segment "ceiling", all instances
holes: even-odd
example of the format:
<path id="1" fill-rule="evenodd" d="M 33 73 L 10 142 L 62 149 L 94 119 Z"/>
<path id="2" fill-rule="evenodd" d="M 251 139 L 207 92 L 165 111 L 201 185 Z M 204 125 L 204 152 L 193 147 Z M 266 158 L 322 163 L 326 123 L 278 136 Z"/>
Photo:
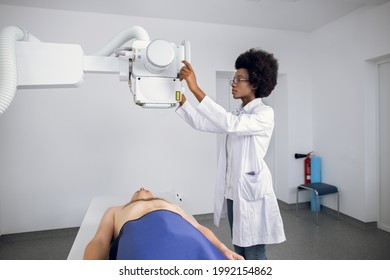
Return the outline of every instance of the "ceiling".
<path id="1" fill-rule="evenodd" d="M 245 26 L 275 29 L 306 32 L 311 32 L 341 17 L 358 9 L 373 7 L 384 3 L 390 0 L 66 0 L 0 0 L 0 4 L 9 5 L 41 8 L 113 14 L 153 18 L 157 18 L 221 24 Z"/>

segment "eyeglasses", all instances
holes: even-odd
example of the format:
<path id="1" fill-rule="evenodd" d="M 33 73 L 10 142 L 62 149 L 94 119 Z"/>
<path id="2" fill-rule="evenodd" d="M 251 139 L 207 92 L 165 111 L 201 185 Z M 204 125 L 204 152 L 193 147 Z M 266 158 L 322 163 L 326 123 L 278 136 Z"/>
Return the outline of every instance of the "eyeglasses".
<path id="1" fill-rule="evenodd" d="M 231 86 L 233 83 L 237 85 L 239 83 L 243 81 L 249 81 L 249 79 L 239 78 L 234 78 L 231 80 L 230 81 Z"/>

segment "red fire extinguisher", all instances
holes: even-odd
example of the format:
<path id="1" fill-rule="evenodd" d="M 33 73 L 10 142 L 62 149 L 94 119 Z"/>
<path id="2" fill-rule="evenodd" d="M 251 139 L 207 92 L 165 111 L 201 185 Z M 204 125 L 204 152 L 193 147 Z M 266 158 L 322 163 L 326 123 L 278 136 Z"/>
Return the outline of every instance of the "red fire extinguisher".
<path id="1" fill-rule="evenodd" d="M 305 157 L 304 164 L 304 180 L 305 184 L 311 183 L 311 157 L 313 153 L 314 152 L 311 152 L 307 154 L 295 154 L 295 157 L 296 159 Z"/>
<path id="2" fill-rule="evenodd" d="M 304 176 L 305 184 L 311 183 L 311 161 L 310 154 L 308 154 L 304 160 Z"/>

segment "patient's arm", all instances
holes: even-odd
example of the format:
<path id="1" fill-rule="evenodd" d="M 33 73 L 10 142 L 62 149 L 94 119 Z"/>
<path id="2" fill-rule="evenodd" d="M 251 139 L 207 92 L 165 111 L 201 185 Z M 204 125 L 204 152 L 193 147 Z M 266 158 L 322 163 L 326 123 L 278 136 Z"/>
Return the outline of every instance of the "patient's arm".
<path id="1" fill-rule="evenodd" d="M 107 259 L 109 254 L 109 250 L 114 231 L 114 218 L 115 208 L 113 207 L 107 210 L 102 219 L 100 223 L 96 233 L 94 237 L 88 244 L 85 249 L 83 259 Z"/>
<path id="2" fill-rule="evenodd" d="M 174 206 L 177 208 L 178 212 L 181 216 L 195 227 L 212 243 L 223 253 L 225 257 L 231 260 L 243 260 L 244 258 L 240 255 L 234 252 L 225 246 L 215 235 L 211 230 L 204 226 L 200 224 L 195 220 L 190 217 L 183 209 L 176 205 Z"/>

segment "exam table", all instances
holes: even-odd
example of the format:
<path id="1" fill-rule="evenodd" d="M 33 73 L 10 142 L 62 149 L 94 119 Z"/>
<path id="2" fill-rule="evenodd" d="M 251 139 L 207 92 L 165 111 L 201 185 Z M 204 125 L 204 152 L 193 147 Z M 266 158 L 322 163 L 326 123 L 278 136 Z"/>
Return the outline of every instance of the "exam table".
<path id="1" fill-rule="evenodd" d="M 81 225 L 73 244 L 68 256 L 67 260 L 82 260 L 85 248 L 90 240 L 94 237 L 101 219 L 108 208 L 114 206 L 123 205 L 127 203 L 130 199 L 129 195 L 123 195 L 121 196 L 104 196 L 94 197 L 91 201 Z M 182 207 L 175 197 L 175 194 L 170 192 L 166 193 L 156 194 L 156 197 L 160 197 L 172 202 L 176 203 Z"/>

